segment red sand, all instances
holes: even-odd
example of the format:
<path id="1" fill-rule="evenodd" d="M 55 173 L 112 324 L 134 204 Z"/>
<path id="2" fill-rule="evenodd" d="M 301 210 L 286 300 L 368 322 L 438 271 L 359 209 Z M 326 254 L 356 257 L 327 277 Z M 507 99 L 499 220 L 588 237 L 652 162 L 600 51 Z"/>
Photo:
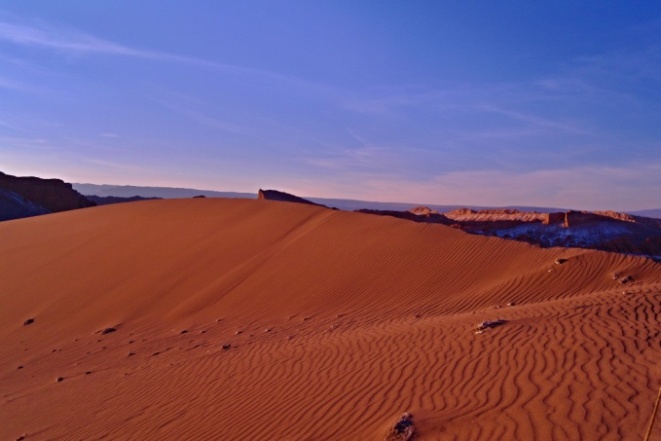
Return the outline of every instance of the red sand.
<path id="1" fill-rule="evenodd" d="M 405 410 L 412 413 L 419 440 L 550 439 L 643 440 L 661 378 L 661 266 L 647 259 L 579 249 L 541 249 L 521 243 L 466 234 L 447 227 L 280 202 L 246 200 L 192 199 L 143 202 L 87 209 L 0 223 L 0 439 L 67 439 L 381 440 Z M 480 321 L 506 319 L 506 324 L 475 335 Z M 661 439 L 661 421 L 657 421 L 652 439 Z M 634 281 L 621 285 L 618 280 L 630 275 Z M 110 326 L 117 331 L 101 335 Z"/>

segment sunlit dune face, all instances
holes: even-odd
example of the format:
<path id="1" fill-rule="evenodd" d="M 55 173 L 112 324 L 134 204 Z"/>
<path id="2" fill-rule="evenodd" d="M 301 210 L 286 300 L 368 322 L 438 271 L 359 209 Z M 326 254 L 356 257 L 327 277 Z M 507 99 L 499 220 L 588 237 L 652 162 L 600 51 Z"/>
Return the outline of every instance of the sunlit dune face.
<path id="1" fill-rule="evenodd" d="M 661 365 L 656 333 L 661 295 L 661 266 L 648 259 L 590 250 L 535 247 L 527 244 L 467 234 L 449 227 L 283 202 L 209 199 L 148 201 L 93 208 L 0 223 L 0 391 L 1 439 L 125 439 L 366 440 L 401 439 L 415 432 L 416 439 L 637 439 L 647 430 Z"/>

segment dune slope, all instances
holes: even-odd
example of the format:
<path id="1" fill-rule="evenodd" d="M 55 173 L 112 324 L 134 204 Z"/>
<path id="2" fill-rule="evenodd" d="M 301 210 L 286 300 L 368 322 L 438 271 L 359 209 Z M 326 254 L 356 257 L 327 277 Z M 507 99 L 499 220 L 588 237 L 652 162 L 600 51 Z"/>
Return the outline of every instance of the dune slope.
<path id="1" fill-rule="evenodd" d="M 661 378 L 661 266 L 648 259 L 580 249 L 541 249 L 522 243 L 466 234 L 452 228 L 281 202 L 247 200 L 193 199 L 161 200 L 92 208 L 0 223 L 0 416 L 1 439 L 230 439 L 261 440 L 381 440 L 405 410 L 412 413 L 418 439 L 643 439 Z M 505 324 L 475 335 L 478 322 L 505 319 Z"/>

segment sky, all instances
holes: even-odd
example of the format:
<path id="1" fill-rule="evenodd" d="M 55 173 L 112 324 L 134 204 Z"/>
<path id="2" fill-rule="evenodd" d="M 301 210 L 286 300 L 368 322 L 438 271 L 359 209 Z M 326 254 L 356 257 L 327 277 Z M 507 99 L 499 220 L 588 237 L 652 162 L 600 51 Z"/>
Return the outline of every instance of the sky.
<path id="1" fill-rule="evenodd" d="M 401 0 L 177 1 L 148 0 L 78 1 L 0 1 L 0 172 L 58 178 L 69 182 L 183 187 L 227 191 L 254 192 L 264 187 L 310 196 L 380 201 L 493 206 L 524 205 L 590 209 L 636 210 L 661 207 L 661 1 L 504 0 L 500 1 Z"/>

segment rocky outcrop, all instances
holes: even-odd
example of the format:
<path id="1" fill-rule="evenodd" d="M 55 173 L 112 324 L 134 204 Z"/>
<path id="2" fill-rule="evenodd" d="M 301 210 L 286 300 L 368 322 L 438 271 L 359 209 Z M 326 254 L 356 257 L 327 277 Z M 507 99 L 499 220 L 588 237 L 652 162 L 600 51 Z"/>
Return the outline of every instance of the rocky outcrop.
<path id="1" fill-rule="evenodd" d="M 525 211 L 510 208 L 496 209 L 489 209 L 475 210 L 466 208 L 462 208 L 445 213 L 446 216 L 452 220 L 466 222 L 493 222 L 497 221 L 510 222 L 527 222 L 541 220 L 545 218 L 546 214 L 542 213 Z"/>
<path id="2" fill-rule="evenodd" d="M 354 211 L 362 213 L 400 218 L 416 222 L 427 223 L 436 223 L 446 225 L 452 225 L 454 222 L 442 214 L 430 209 L 422 210 L 419 207 L 415 209 L 407 211 L 383 210 L 360 209 Z M 417 209 L 417 213 L 413 212 Z"/>
<path id="3" fill-rule="evenodd" d="M 596 213 L 589 212 L 583 211 L 573 211 L 573 210 L 565 213 L 564 227 L 567 228 L 606 222 L 618 222 L 621 220 L 614 217 L 601 215 Z"/>
<path id="4" fill-rule="evenodd" d="M 279 191 L 275 190 L 265 190 L 259 189 L 258 194 L 258 200 L 266 200 L 298 203 L 318 206 L 330 208 L 324 205 L 315 203 L 306 199 L 284 192 Z"/>
<path id="5" fill-rule="evenodd" d="M 102 196 L 87 195 L 85 197 L 89 200 L 97 205 L 106 205 L 120 203 L 133 202 L 147 200 L 151 200 L 160 199 L 162 198 L 136 196 L 128 197 Z M 194 196 L 197 197 L 205 197 L 203 196 Z"/>
<path id="6" fill-rule="evenodd" d="M 439 212 L 428 207 L 424 206 L 419 206 L 408 211 L 416 215 L 421 216 L 425 216 L 427 217 L 440 214 Z"/>
<path id="7" fill-rule="evenodd" d="M 636 223 L 649 226 L 655 228 L 661 228 L 661 220 L 612 211 L 597 211 L 593 212 L 572 210 L 565 212 L 556 212 L 544 214 L 543 225 L 561 225 L 566 228 L 589 224 L 593 224 L 597 222 L 619 221 L 624 222 Z"/>
<path id="8" fill-rule="evenodd" d="M 50 212 L 58 212 L 94 206 L 95 204 L 73 189 L 72 185 L 58 179 L 43 179 L 35 177 L 18 177 L 5 174 L 0 171 L 0 189 L 8 190 L 19 195 L 26 200 L 44 208 Z"/>
<path id="9" fill-rule="evenodd" d="M 545 247 L 555 246 L 589 248 L 624 253 L 641 254 L 661 258 L 661 220 L 608 211 L 600 212 L 574 211 L 547 213 L 529 212 L 512 209 L 489 209 L 485 210 L 459 209 L 443 214 L 437 212 L 426 207 L 418 207 L 408 211 L 356 210 L 363 213 L 391 216 L 416 222 L 437 223 L 451 226 L 470 233 L 523 241 Z"/>
<path id="10" fill-rule="evenodd" d="M 554 212 L 552 213 L 547 213 L 544 218 L 543 223 L 545 225 L 560 225 L 565 223 L 565 213 L 563 212 Z"/>
<path id="11" fill-rule="evenodd" d="M 555 246 L 589 248 L 623 253 L 642 254 L 661 258 L 661 220 L 647 218 L 609 211 L 601 212 L 573 211 L 551 213 L 545 214 L 542 221 L 525 221 L 507 225 L 498 222 L 488 223 L 462 222 L 461 228 L 468 232 L 524 241 L 546 247 Z"/>

